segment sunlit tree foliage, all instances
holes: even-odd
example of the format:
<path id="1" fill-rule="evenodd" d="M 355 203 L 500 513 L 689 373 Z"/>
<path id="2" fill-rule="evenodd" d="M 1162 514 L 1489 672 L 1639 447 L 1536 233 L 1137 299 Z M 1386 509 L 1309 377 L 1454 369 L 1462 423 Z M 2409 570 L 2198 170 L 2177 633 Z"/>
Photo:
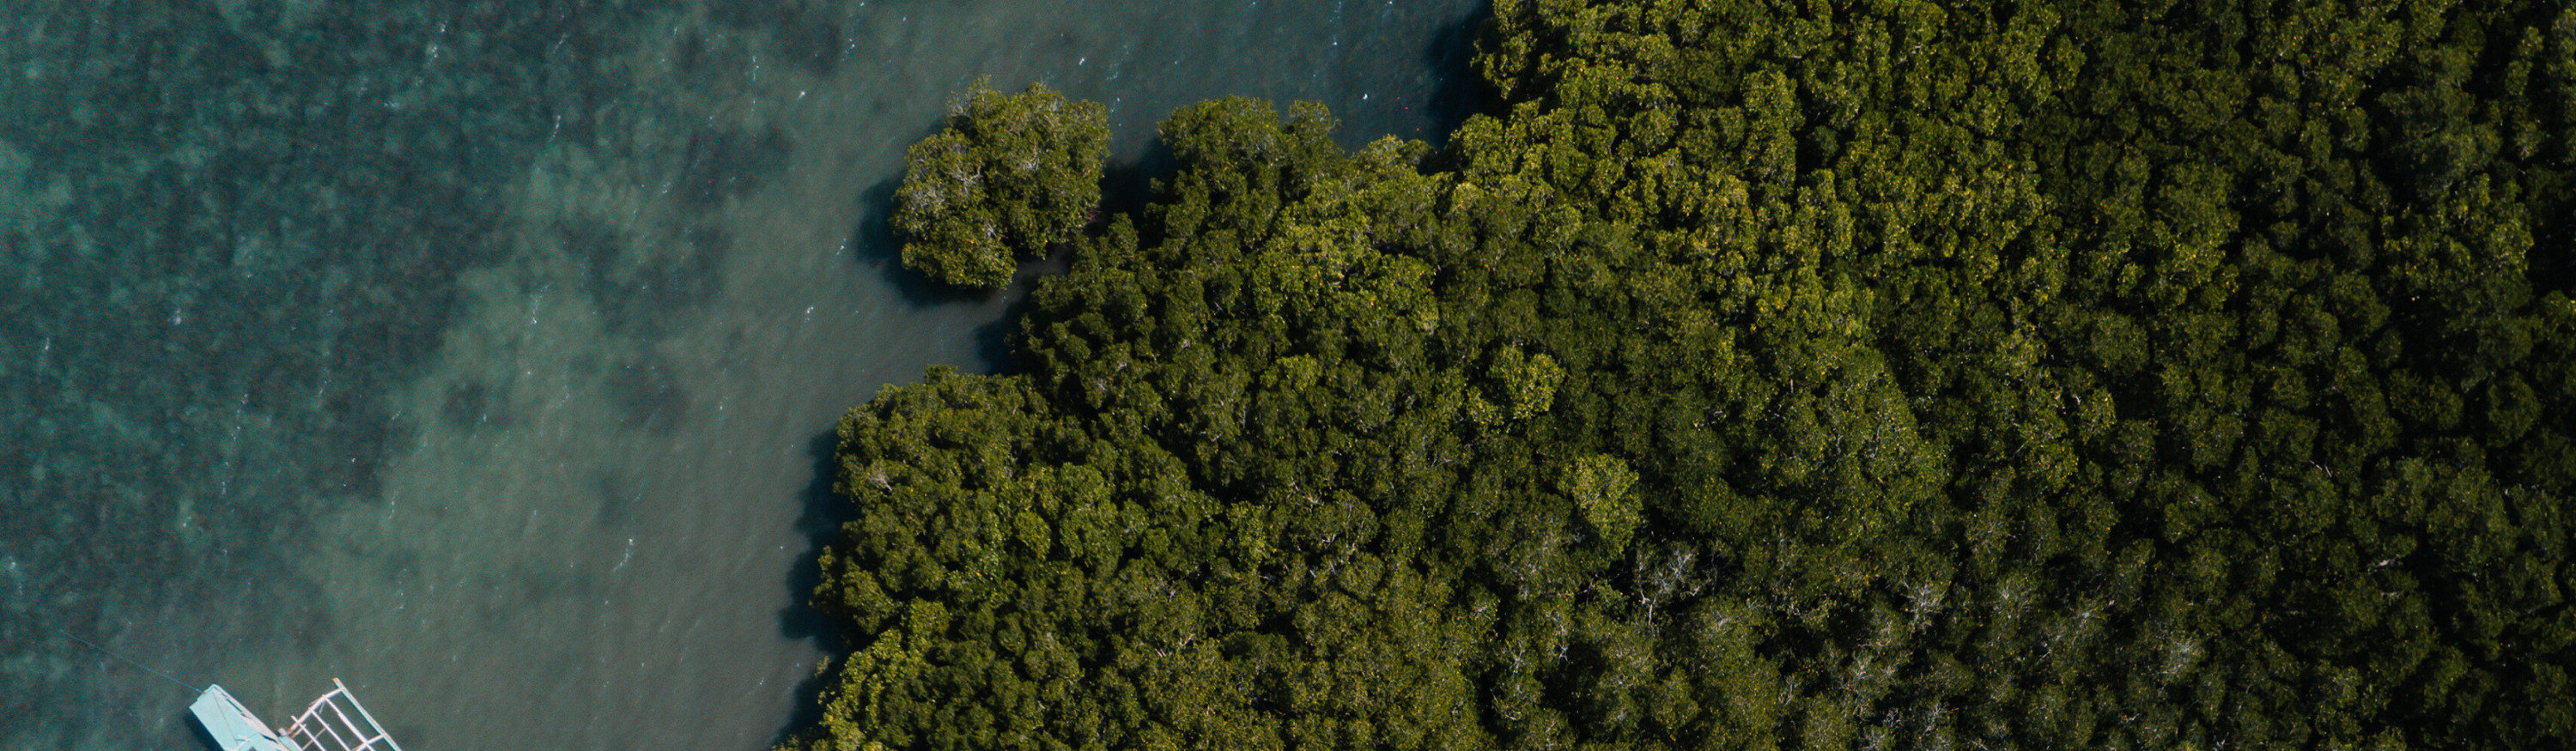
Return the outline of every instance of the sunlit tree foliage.
<path id="1" fill-rule="evenodd" d="M 857 651 L 832 666 L 823 724 L 789 745 L 801 748 L 1172 747 L 2553 747 L 2576 743 L 2571 493 L 2576 493 L 2576 184 L 2576 11 L 2539 1 L 2351 4 L 1502 1 L 1476 63 L 1504 101 L 1454 132 L 1446 150 L 1391 139 L 1342 151 L 1323 110 L 1225 99 L 1181 110 L 1162 127 L 1177 162 L 1148 205 L 1078 239 L 1070 271 L 1039 286 L 1016 340 L 1020 369 L 891 388 L 844 420 L 841 486 L 859 515 L 827 551 L 817 605 L 843 618 Z"/>
<path id="2" fill-rule="evenodd" d="M 947 128 L 910 148 L 906 175 L 898 190 L 891 224 L 904 243 L 902 257 L 906 266 L 949 285 L 996 288 L 1010 281 L 1017 259 L 1041 257 L 1051 245 L 1073 239 L 1098 203 L 1108 133 L 1104 108 L 1096 102 L 1070 100 L 1041 84 L 1032 84 L 1023 94 L 1005 95 L 980 82 L 952 104 Z"/>

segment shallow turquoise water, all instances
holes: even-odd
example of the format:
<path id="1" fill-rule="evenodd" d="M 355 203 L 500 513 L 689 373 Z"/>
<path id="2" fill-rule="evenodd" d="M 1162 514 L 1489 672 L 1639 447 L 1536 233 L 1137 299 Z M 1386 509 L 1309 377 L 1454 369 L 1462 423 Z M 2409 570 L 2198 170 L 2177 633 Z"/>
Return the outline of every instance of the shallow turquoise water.
<path id="1" fill-rule="evenodd" d="M 314 0 L 198 2 L 16 2 L 0 12 L 0 194 L 0 687 L 0 748 L 196 748 L 184 688 L 78 645 L 77 634 L 190 683 L 221 682 L 273 720 L 343 677 L 410 748 L 759 748 L 790 722 L 823 645 L 797 607 L 812 544 L 830 513 L 815 507 L 818 451 L 839 411 L 935 362 L 985 369 L 1010 296 L 960 298 L 923 291 L 890 263 L 877 217 L 906 145 L 935 127 L 946 97 L 984 74 L 1007 90 L 1034 79 L 1111 105 L 1122 160 L 1138 160 L 1162 114 L 1191 100 L 1230 94 L 1323 101 L 1344 117 L 1344 140 L 1435 134 L 1458 87 L 1446 85 L 1480 1 L 982 2 L 388 2 L 357 8 Z"/>

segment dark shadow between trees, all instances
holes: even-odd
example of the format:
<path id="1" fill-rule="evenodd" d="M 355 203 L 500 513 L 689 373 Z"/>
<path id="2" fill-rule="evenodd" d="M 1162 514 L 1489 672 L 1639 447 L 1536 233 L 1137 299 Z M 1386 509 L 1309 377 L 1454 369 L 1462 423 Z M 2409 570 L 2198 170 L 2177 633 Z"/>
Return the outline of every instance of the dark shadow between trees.
<path id="1" fill-rule="evenodd" d="M 1104 167 L 1101 213 L 1105 218 L 1120 215 L 1135 216 L 1144 210 L 1153 195 L 1154 183 L 1157 178 L 1172 174 L 1176 166 L 1176 159 L 1171 149 L 1161 138 L 1150 139 L 1143 152 L 1132 162 L 1112 162 Z"/>
<path id="2" fill-rule="evenodd" d="M 2576 245 L 2576 216 L 2571 216 L 2570 210 L 2576 210 L 2576 201 L 2561 200 L 2554 202 L 2560 210 L 2535 213 L 2537 228 L 2532 252 L 2527 253 L 2528 263 L 2527 275 L 2535 295 L 2557 290 L 2576 294 L 2576 252 L 2570 252 Z"/>
<path id="3" fill-rule="evenodd" d="M 1430 122 L 1430 133 L 1426 141 L 1436 148 L 1445 148 L 1450 135 L 1469 118 L 1478 114 L 1495 114 L 1501 110 L 1500 94 L 1474 70 L 1472 63 L 1480 40 L 1493 15 L 1492 7 L 1489 3 L 1435 32 L 1424 54 L 1424 61 L 1435 73 L 1439 81 L 1430 95 L 1427 106 Z"/>
<path id="4" fill-rule="evenodd" d="M 1021 264 L 1012 283 L 1003 293 L 1010 295 L 1010 302 L 1003 314 L 973 330 L 977 359 L 984 372 L 996 374 L 1010 374 L 1020 372 L 1023 364 L 1017 353 L 1019 326 L 1032 304 L 1030 293 L 1047 277 L 1063 275 L 1068 269 L 1072 250 L 1060 250 L 1046 259 Z"/>

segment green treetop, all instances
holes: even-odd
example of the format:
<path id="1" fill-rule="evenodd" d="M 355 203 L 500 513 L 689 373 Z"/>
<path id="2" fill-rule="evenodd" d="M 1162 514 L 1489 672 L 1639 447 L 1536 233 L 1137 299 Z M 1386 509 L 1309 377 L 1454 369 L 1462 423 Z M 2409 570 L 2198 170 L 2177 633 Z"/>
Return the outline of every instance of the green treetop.
<path id="1" fill-rule="evenodd" d="M 1014 269 L 1014 257 L 1041 257 L 1050 245 L 1074 237 L 1100 199 L 1100 182 L 1108 135 L 1104 108 L 1097 102 L 1073 101 L 1039 83 L 1014 96 L 997 92 L 980 80 L 965 96 L 952 102 L 947 128 L 909 149 L 907 173 L 897 193 L 892 225 L 904 243 L 902 258 L 906 266 L 950 285 L 993 288 L 1007 284 Z"/>
<path id="2" fill-rule="evenodd" d="M 816 600 L 853 647 L 824 671 L 820 718 L 780 749 L 978 749 L 2569 748 L 2576 738 L 2576 220 L 2576 10 L 2537 0 L 2390 3 L 1497 0 L 1476 63 L 1503 101 L 1462 123 L 1441 149 L 1390 139 L 1345 152 L 1323 107 L 1229 98 L 1182 108 L 1159 131 L 1173 161 L 1141 205 L 1069 240 L 1066 269 L 1030 290 L 1004 375 L 935 370 L 848 413 L 837 484 L 851 520 L 821 553 Z M 1030 237 L 989 206 L 1035 206 L 1000 192 L 932 211 L 922 177 L 995 171 L 981 124 L 1034 98 L 975 92 L 952 130 L 918 150 L 902 213 L 912 227 L 991 227 L 992 244 Z"/>

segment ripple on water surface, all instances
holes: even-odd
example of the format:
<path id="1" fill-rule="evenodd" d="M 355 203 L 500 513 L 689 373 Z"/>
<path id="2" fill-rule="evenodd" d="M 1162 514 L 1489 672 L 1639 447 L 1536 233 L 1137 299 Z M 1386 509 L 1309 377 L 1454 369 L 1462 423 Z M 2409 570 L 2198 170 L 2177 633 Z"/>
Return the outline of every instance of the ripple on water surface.
<path id="1" fill-rule="evenodd" d="M 818 462 L 839 411 L 935 362 L 987 369 L 1009 299 L 928 292 L 893 264 L 879 215 L 909 142 L 936 129 L 948 96 L 987 74 L 1003 89 L 1033 80 L 1110 104 L 1122 162 L 1139 160 L 1160 117 L 1186 102 L 1229 94 L 1324 101 L 1344 118 L 1343 140 L 1435 136 L 1475 97 L 1456 82 L 1478 2 L 797 2 L 220 1 L 213 8 L 35 1 L 0 13 L 1 99 L 0 193 L 0 510 L 0 747 L 188 747 L 187 690 L 75 643 L 73 633 L 191 682 L 221 681 L 255 709 L 282 714 L 342 676 L 410 748 L 761 747 L 786 725 L 822 648 L 801 606 L 813 541 L 829 526 Z"/>

